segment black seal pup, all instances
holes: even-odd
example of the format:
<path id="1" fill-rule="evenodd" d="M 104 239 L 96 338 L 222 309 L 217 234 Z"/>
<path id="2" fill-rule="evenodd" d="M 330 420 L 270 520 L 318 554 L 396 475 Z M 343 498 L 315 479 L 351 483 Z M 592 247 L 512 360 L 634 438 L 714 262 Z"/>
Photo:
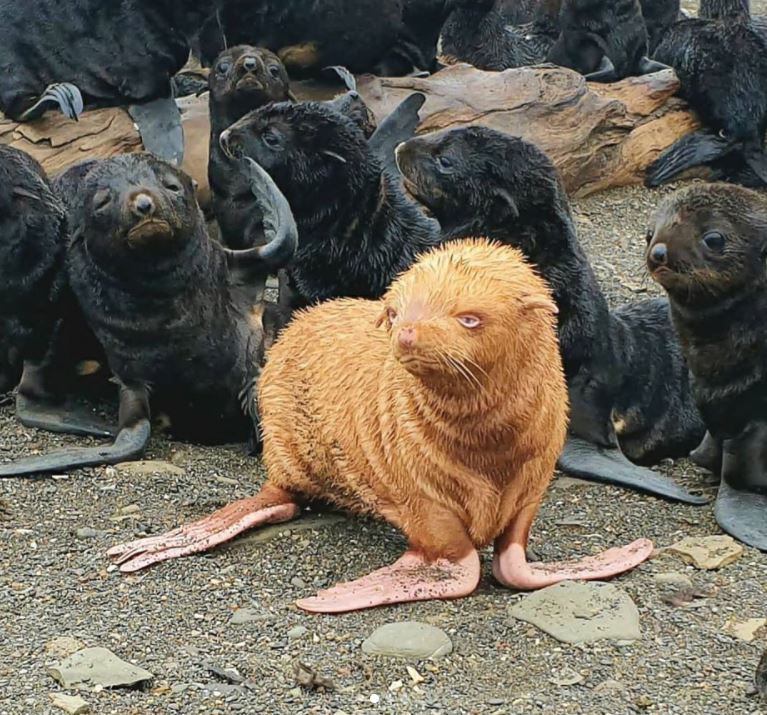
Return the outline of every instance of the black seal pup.
<path id="1" fill-rule="evenodd" d="M 661 154 L 648 168 L 645 183 L 649 187 L 655 187 L 672 180 L 683 172 L 696 166 L 711 165 L 720 179 L 738 180 L 739 175 L 752 177 L 739 180 L 756 185 L 767 185 L 767 157 L 764 151 L 764 137 L 767 130 L 767 41 L 752 25 L 748 10 L 740 0 L 720 0 L 715 7 L 703 8 L 710 17 L 682 20 L 667 30 L 654 56 L 674 68 L 681 84 L 680 94 L 697 114 L 706 128 L 685 136 Z"/>
<path id="2" fill-rule="evenodd" d="M 767 328 L 764 320 L 767 308 L 767 198 L 746 188 L 725 184 L 694 185 L 671 196 L 659 207 L 647 247 L 647 266 L 652 276 L 668 293 L 673 321 L 692 374 L 693 393 L 708 430 L 702 445 L 690 455 L 694 461 L 722 477 L 715 510 L 717 521 L 724 530 L 747 544 L 767 552 Z"/>
<path id="3" fill-rule="evenodd" d="M 687 370 L 675 340 L 667 301 L 658 298 L 611 312 L 579 242 L 564 188 L 553 164 L 541 150 L 526 141 L 487 128 L 473 127 L 416 137 L 398 149 L 398 159 L 407 189 L 434 213 L 441 225 L 444 240 L 480 235 L 519 247 L 549 283 L 558 307 L 559 337 L 571 403 L 570 436 L 559 463 L 563 470 L 581 477 L 614 483 L 691 503 L 705 502 L 652 471 L 627 461 L 625 454 L 636 462 L 653 463 L 664 457 L 685 456 L 705 431 L 692 399 Z"/>
<path id="4" fill-rule="evenodd" d="M 299 246 L 288 269 L 290 289 L 285 291 L 283 304 L 293 309 L 337 297 L 379 298 L 395 276 L 410 266 L 418 254 L 440 242 L 437 222 L 426 217 L 418 206 L 406 197 L 398 179 L 383 167 L 380 159 L 354 121 L 320 102 L 293 103 L 275 103 L 248 114 L 221 135 L 222 148 L 231 157 L 247 156 L 259 163 L 269 173 L 288 200 L 296 220 L 300 237 Z"/>
<path id="5" fill-rule="evenodd" d="M 438 55 L 442 63 L 467 62 L 480 69 L 500 71 L 507 69 L 538 64 L 546 61 L 547 55 L 560 34 L 559 15 L 562 0 L 542 0 L 537 6 L 530 22 L 522 25 L 510 25 L 498 0 L 449 0 L 448 7 L 451 11 L 444 24 L 439 37 Z"/>
<path id="6" fill-rule="evenodd" d="M 85 106 L 105 106 L 126 105 L 137 124 L 146 150 L 179 165 L 183 156 L 183 135 L 178 108 L 172 98 L 171 79 L 186 63 L 189 53 L 189 39 L 211 10 L 209 1 L 191 0 L 181 3 L 170 0 L 37 0 L 24 2 L 1 0 L 0 5 L 0 111 L 15 121 L 29 121 L 42 115 L 47 109 L 58 107 L 70 118 L 76 119 Z"/>
<path id="7" fill-rule="evenodd" d="M 208 443 L 247 437 L 249 422 L 241 408 L 241 394 L 252 418 L 257 412 L 251 396 L 271 322 L 276 325 L 276 316 L 268 311 L 263 298 L 266 276 L 284 266 L 292 256 L 298 239 L 288 204 L 265 172 L 249 159 L 240 168 L 251 173 L 270 240 L 266 245 L 243 251 L 230 251 L 208 237 L 190 177 L 148 154 L 130 154 L 95 162 L 86 173 L 74 166 L 70 174 L 78 200 L 72 212 L 72 230 L 67 257 L 67 280 L 87 321 L 104 350 L 110 368 L 120 387 L 119 430 L 113 445 L 65 450 L 0 466 L 0 476 L 53 471 L 125 460 L 142 452 L 150 434 L 150 402 L 171 418 L 172 431 L 180 437 Z"/>
<path id="8" fill-rule="evenodd" d="M 639 0 L 563 0 L 560 16 L 561 34 L 550 50 L 547 59 L 552 63 L 578 71 L 590 81 L 605 82 L 614 82 L 630 76 L 646 74 L 669 68 L 665 65 L 648 58 L 648 35 Z"/>
<path id="9" fill-rule="evenodd" d="M 288 75 L 280 59 L 269 50 L 243 45 L 239 45 L 220 53 L 209 74 L 209 92 L 210 134 L 208 176 L 211 190 L 211 207 L 220 229 L 222 241 L 231 248 L 240 249 L 257 245 L 263 241 L 262 218 L 253 205 L 253 194 L 248 176 L 232 169 L 231 162 L 224 155 L 219 142 L 220 134 L 247 113 L 268 103 L 292 99 Z"/>

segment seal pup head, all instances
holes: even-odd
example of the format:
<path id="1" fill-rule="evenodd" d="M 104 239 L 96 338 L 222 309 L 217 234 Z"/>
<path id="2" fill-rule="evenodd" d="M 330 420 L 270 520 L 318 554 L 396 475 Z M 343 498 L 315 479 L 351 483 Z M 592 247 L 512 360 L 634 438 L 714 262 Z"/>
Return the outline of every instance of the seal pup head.
<path id="1" fill-rule="evenodd" d="M 221 134 L 220 143 L 225 153 L 232 158 L 243 156 L 252 158 L 269 173 L 288 200 L 297 219 L 312 219 L 319 221 L 325 215 L 335 215 L 337 206 L 353 209 L 351 203 L 372 181 L 380 180 L 381 168 L 370 152 L 365 135 L 356 122 L 324 103 L 315 102 L 295 103 L 279 102 L 250 112 Z"/>
<path id="2" fill-rule="evenodd" d="M 653 226 L 647 233 L 646 263 L 651 276 L 667 291 L 672 299 L 681 304 L 699 304 L 713 303 L 764 283 L 767 254 L 767 200 L 757 192 L 730 184 L 706 184 L 693 186 L 675 193 L 658 208 Z"/>
<path id="3" fill-rule="evenodd" d="M 507 227 L 525 215 L 546 215 L 559 205 L 564 194 L 556 171 L 548 157 L 536 146 L 522 139 L 482 127 L 468 127 L 420 136 L 399 145 L 396 151 L 397 164 L 403 176 L 406 190 L 436 216 L 445 231 L 466 231 L 480 218 L 482 234 L 496 227 Z"/>
<path id="4" fill-rule="evenodd" d="M 175 167 L 148 154 L 139 153 L 122 155 L 93 163 L 89 170 L 83 173 L 73 166 L 71 179 L 76 184 L 69 193 L 76 196 L 73 205 L 73 241 L 84 240 L 88 251 L 100 265 L 108 269 L 121 261 L 148 261 L 165 256 L 171 257 L 188 247 L 187 243 L 203 231 L 202 217 L 196 200 L 193 180 Z"/>
<path id="5" fill-rule="evenodd" d="M 238 45 L 222 52 L 216 59 L 208 78 L 211 102 L 221 109 L 233 121 L 255 108 L 271 102 L 285 101 L 291 98 L 287 71 L 278 56 L 267 49 L 245 45 Z"/>
<path id="6" fill-rule="evenodd" d="M 449 383 L 474 391 L 482 391 L 490 377 L 500 371 L 514 371 L 509 357 L 523 355 L 525 342 L 531 331 L 540 330 L 542 325 L 553 331 L 557 309 L 544 281 L 531 271 L 521 252 L 514 248 L 482 239 L 469 239 L 448 243 L 422 256 L 416 264 L 393 283 L 383 300 L 384 310 L 376 323 L 389 331 L 392 355 L 405 370 L 427 382 Z M 538 313 L 538 319 L 531 319 L 531 313 Z"/>

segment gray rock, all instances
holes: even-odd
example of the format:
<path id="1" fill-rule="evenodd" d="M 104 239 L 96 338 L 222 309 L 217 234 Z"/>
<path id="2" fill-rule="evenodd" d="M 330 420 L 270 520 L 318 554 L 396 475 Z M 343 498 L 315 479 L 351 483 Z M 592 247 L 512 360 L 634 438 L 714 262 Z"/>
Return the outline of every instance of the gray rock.
<path id="1" fill-rule="evenodd" d="M 270 616 L 254 608 L 240 608 L 233 612 L 229 622 L 234 625 L 240 625 L 253 622 L 261 622 L 270 620 Z"/>
<path id="2" fill-rule="evenodd" d="M 48 673 L 64 687 L 69 688 L 82 685 L 95 686 L 100 685 L 105 688 L 122 687 L 132 687 L 155 678 L 153 674 L 139 667 L 122 660 L 109 650 L 99 647 L 83 649 L 66 658 L 58 665 L 48 669 Z"/>
<path id="3" fill-rule="evenodd" d="M 302 626 L 296 626 L 288 631 L 287 634 L 288 639 L 293 640 L 299 639 L 303 637 L 308 631 L 308 629 Z"/>
<path id="4" fill-rule="evenodd" d="M 299 588 L 301 589 L 306 588 L 306 584 L 301 578 L 297 577 L 293 577 L 290 582 L 294 587 Z"/>
<path id="5" fill-rule="evenodd" d="M 569 643 L 588 642 L 605 639 L 614 640 L 634 640 L 641 637 L 638 610 L 629 596 L 622 590 L 610 584 L 598 582 L 585 583 L 575 582 L 563 582 L 543 589 L 526 597 L 511 608 L 511 615 L 515 618 L 532 624 L 560 641 Z"/>
<path id="6" fill-rule="evenodd" d="M 682 588 L 692 588 L 693 586 L 692 580 L 684 574 L 676 572 L 664 572 L 653 575 L 653 581 L 658 584 L 676 586 Z"/>
<path id="7" fill-rule="evenodd" d="M 72 715 L 83 715 L 90 712 L 90 706 L 85 700 L 78 696 L 74 696 L 58 693 L 49 695 L 53 706 L 62 710 Z"/>
<path id="8" fill-rule="evenodd" d="M 437 658 L 447 655 L 452 652 L 453 646 L 451 640 L 444 631 L 429 624 L 412 621 L 386 624 L 380 627 L 368 638 L 362 644 L 363 651 L 368 654 L 402 658 L 421 659 Z"/>
<path id="9" fill-rule="evenodd" d="M 75 533 L 76 537 L 79 539 L 86 539 L 95 538 L 99 536 L 104 533 L 104 532 L 88 527 L 78 528 Z"/>
<path id="10" fill-rule="evenodd" d="M 177 476 L 182 476 L 186 473 L 184 469 L 168 462 L 162 461 L 145 460 L 143 461 L 126 462 L 115 465 L 115 469 L 119 472 L 137 476 L 142 476 L 154 474 L 169 474 Z"/>

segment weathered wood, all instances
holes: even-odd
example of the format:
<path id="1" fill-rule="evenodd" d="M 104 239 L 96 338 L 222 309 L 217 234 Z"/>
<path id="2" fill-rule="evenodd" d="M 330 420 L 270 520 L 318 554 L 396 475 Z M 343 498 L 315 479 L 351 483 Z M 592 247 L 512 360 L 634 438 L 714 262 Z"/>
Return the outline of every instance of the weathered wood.
<path id="1" fill-rule="evenodd" d="M 534 142 L 544 149 L 561 171 L 568 191 L 576 197 L 613 187 L 642 182 L 646 167 L 668 146 L 700 125 L 682 101 L 674 97 L 679 84 L 671 70 L 606 85 L 586 83 L 581 76 L 568 70 L 547 66 L 509 70 L 499 73 L 481 71 L 464 64 L 451 66 L 428 78 L 381 78 L 368 75 L 359 78 L 359 90 L 379 121 L 413 90 L 426 94 L 419 133 L 477 124 L 518 135 Z M 142 142 L 125 109 L 105 109 L 86 112 L 77 123 L 53 112 L 36 122 L 22 125 L 0 118 L 0 141 L 30 152 L 53 176 L 79 160 L 141 150 Z M 186 144 L 184 169 L 200 183 L 200 202 L 206 205 L 209 194 L 207 178 L 208 136 L 207 96 L 180 99 Z M 297 83 L 294 89 L 299 98 L 323 99 L 332 96 L 339 90 L 311 83 Z"/>

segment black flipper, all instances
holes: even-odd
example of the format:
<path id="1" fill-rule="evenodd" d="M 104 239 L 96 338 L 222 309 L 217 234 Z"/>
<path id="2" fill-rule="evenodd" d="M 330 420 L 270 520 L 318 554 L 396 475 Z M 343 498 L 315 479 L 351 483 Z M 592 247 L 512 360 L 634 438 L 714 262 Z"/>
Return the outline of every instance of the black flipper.
<path id="1" fill-rule="evenodd" d="M 124 428 L 120 431 L 112 444 L 98 447 L 69 448 L 38 456 L 18 460 L 7 465 L 0 465 L 0 478 L 20 476 L 42 473 L 62 472 L 71 469 L 117 463 L 130 460 L 142 454 L 150 436 L 151 426 L 147 418 L 132 426 Z"/>
<path id="2" fill-rule="evenodd" d="M 722 446 L 719 440 L 716 439 L 707 431 L 700 445 L 690 453 L 689 458 L 693 463 L 700 467 L 709 471 L 717 476 L 721 474 L 722 462 Z"/>
<path id="3" fill-rule="evenodd" d="M 0 466 L 0 478 L 66 471 L 71 469 L 108 464 L 113 464 L 132 459 L 142 454 L 149 439 L 151 431 L 149 413 L 148 390 L 142 386 L 130 388 L 122 385 L 120 395 L 120 428 L 113 444 L 94 447 L 68 448 L 43 455 L 20 459 L 9 464 Z"/>
<path id="4" fill-rule="evenodd" d="M 184 156 L 184 135 L 181 120 L 181 115 L 178 106 L 172 97 L 166 97 L 128 107 L 128 112 L 136 124 L 146 151 L 176 166 L 180 166 Z"/>
<path id="5" fill-rule="evenodd" d="M 668 69 L 672 69 L 667 65 L 651 59 L 644 55 L 639 61 L 636 70 L 638 75 L 644 75 L 662 71 Z"/>
<path id="6" fill-rule="evenodd" d="M 614 65 L 607 55 L 603 55 L 598 68 L 594 71 L 584 75 L 586 80 L 589 81 L 603 83 L 607 83 L 616 81 L 617 75 Z"/>
<path id="7" fill-rule="evenodd" d="M 737 490 L 732 487 L 723 479 L 720 485 L 715 504 L 715 517 L 717 522 L 722 529 L 739 541 L 767 553 L 767 494 L 758 494 L 753 492 Z"/>
<path id="8" fill-rule="evenodd" d="M 49 85 L 40 97 L 37 102 L 20 115 L 19 121 L 24 122 L 34 120 L 42 116 L 47 109 L 58 108 L 68 118 L 77 121 L 84 108 L 84 100 L 78 87 L 70 83 L 58 83 Z"/>
<path id="9" fill-rule="evenodd" d="M 349 92 L 353 92 L 357 91 L 357 84 L 356 79 L 352 73 L 345 67 L 338 65 L 334 65 L 332 66 L 328 66 L 323 68 L 324 71 L 334 72 L 341 80 Z"/>
<path id="10" fill-rule="evenodd" d="M 767 187 L 767 155 L 761 146 L 746 147 L 744 151 L 744 158 L 747 165 Z"/>
<path id="11" fill-rule="evenodd" d="M 649 469 L 634 464 L 627 459 L 619 449 L 604 449 L 577 437 L 569 436 L 558 462 L 559 470 L 581 479 L 620 486 L 663 497 L 675 501 L 696 505 L 701 505 L 709 502 L 705 497 L 693 495 L 677 485 L 671 480 Z"/>
<path id="12" fill-rule="evenodd" d="M 51 432 L 84 436 L 111 438 L 116 436 L 117 430 L 113 426 L 79 410 L 73 405 L 66 402 L 59 404 L 52 404 L 17 393 L 16 402 L 16 417 L 22 425 Z"/>
<path id="13" fill-rule="evenodd" d="M 666 150 L 648 167 L 644 185 L 650 188 L 657 187 L 672 180 L 685 171 L 694 167 L 705 165 L 724 156 L 733 150 L 733 142 L 717 135 L 704 132 L 695 132 L 682 138 Z"/>
<path id="14" fill-rule="evenodd" d="M 410 95 L 404 100 L 382 121 L 368 141 L 369 148 L 378 156 L 384 169 L 397 174 L 399 170 L 396 163 L 395 151 L 397 146 L 413 137 L 420 120 L 419 111 L 427 99 L 423 93 L 417 92 Z"/>

